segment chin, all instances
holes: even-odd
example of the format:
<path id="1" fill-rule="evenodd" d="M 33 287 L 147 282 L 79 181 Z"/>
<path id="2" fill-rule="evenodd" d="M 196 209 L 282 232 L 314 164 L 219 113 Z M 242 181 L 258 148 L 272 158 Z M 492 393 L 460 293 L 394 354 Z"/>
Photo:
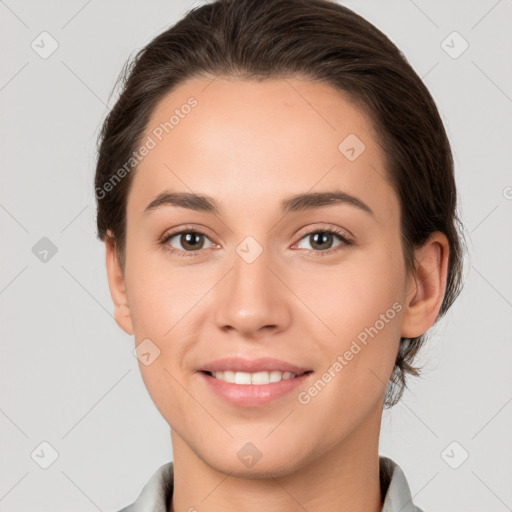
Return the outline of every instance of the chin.
<path id="1" fill-rule="evenodd" d="M 217 453 L 209 453 L 207 457 L 199 453 L 197 454 L 203 461 L 206 464 L 216 471 L 236 477 L 241 478 L 256 479 L 279 478 L 287 476 L 303 467 L 307 462 L 302 459 L 298 459 L 296 445 L 290 447 L 289 452 L 286 450 L 278 450 L 271 447 L 259 450 L 252 442 L 246 442 L 239 448 L 237 442 L 237 448 L 232 451 L 228 450 Z M 300 455 L 304 458 L 304 450 L 300 450 Z M 231 455 L 227 456 L 228 451 Z"/>

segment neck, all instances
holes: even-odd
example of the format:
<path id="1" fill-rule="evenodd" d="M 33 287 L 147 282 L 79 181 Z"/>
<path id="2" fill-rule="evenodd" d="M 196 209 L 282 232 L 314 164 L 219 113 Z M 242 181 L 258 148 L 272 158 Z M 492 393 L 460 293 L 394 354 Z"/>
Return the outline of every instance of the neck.
<path id="1" fill-rule="evenodd" d="M 220 472 L 197 456 L 175 430 L 171 430 L 174 467 L 174 489 L 170 512 L 194 510 L 217 512 L 232 510 L 244 512 L 278 512 L 301 509 L 310 512 L 381 512 L 383 498 L 380 489 L 378 444 L 382 410 L 376 408 L 352 433 L 325 453 L 297 467 L 290 461 L 291 470 L 286 476 L 262 478 L 248 478 Z"/>

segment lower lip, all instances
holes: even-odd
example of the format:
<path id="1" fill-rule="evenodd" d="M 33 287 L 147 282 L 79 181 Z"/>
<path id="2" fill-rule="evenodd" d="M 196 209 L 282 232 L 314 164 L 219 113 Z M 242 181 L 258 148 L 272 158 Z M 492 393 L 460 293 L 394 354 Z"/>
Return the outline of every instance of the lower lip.
<path id="1" fill-rule="evenodd" d="M 306 373 L 294 378 L 282 380 L 277 382 L 261 385 L 246 385 L 230 383 L 216 378 L 204 372 L 199 372 L 202 377 L 215 393 L 232 404 L 243 407 L 261 407 L 289 393 L 302 384 L 312 373 Z"/>

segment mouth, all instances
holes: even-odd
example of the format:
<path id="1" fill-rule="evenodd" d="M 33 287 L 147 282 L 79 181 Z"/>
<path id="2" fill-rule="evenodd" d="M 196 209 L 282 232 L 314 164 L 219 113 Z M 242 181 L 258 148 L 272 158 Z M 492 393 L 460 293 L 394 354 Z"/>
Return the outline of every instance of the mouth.
<path id="1" fill-rule="evenodd" d="M 312 370 L 304 371 L 300 373 L 284 372 L 276 370 L 252 372 L 232 371 L 228 370 L 222 371 L 203 371 L 201 372 L 218 380 L 232 384 L 247 385 L 266 385 L 296 378 L 312 373 Z"/>
<path id="2" fill-rule="evenodd" d="M 238 407 L 263 407 L 280 398 L 284 398 L 300 387 L 307 384 L 313 372 L 311 367 L 295 364 L 290 361 L 268 357 L 262 357 L 254 359 L 245 358 L 238 356 L 231 356 L 209 362 L 198 369 L 198 373 L 209 390 L 225 401 Z"/>
<path id="3" fill-rule="evenodd" d="M 198 372 L 208 389 L 221 399 L 237 407 L 250 408 L 259 408 L 267 406 L 276 400 L 291 395 L 298 388 L 307 384 L 314 370 L 299 370 L 295 373 L 277 370 L 260 370 L 253 372 L 225 370 L 215 370 L 202 370 Z"/>

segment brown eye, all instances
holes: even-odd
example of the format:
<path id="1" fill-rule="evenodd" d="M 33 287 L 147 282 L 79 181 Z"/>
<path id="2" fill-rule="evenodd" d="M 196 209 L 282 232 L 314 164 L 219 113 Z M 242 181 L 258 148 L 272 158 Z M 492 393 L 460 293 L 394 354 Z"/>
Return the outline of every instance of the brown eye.
<path id="1" fill-rule="evenodd" d="M 188 252 L 195 252 L 205 248 L 205 241 L 209 240 L 204 234 L 194 231 L 183 231 L 181 232 L 172 234 L 165 238 L 162 243 L 170 245 L 172 250 Z"/>
<path id="2" fill-rule="evenodd" d="M 318 249 L 320 250 L 327 249 L 331 248 L 333 241 L 333 235 L 329 232 L 323 231 L 321 232 L 316 232 L 313 234 L 308 235 L 311 245 L 314 249 Z"/>
<path id="3" fill-rule="evenodd" d="M 307 240 L 310 244 L 310 248 L 306 247 L 307 250 L 318 253 L 318 255 L 330 254 L 330 253 L 347 246 L 352 245 L 352 241 L 347 238 L 343 233 L 336 230 L 316 230 L 305 235 L 297 245 L 300 248 L 305 248 L 300 246 L 303 240 Z M 336 238 L 341 241 L 339 244 L 333 245 Z"/>

